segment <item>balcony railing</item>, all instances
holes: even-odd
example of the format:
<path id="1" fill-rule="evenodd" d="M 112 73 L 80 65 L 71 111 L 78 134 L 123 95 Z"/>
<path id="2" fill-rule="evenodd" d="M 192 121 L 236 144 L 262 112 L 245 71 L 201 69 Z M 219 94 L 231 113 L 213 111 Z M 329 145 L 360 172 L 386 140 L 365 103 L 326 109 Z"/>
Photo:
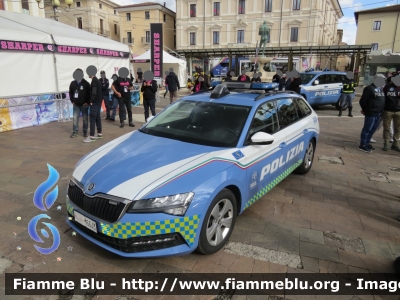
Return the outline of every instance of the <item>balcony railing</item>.
<path id="1" fill-rule="evenodd" d="M 141 40 L 142 44 L 150 44 L 150 39 L 146 39 L 146 37 L 142 37 Z"/>
<path id="2" fill-rule="evenodd" d="M 110 37 L 110 31 L 105 30 L 103 29 L 90 26 L 88 27 L 84 26 L 86 27 L 79 28 L 81 29 L 98 35 L 106 37 Z"/>
<path id="3" fill-rule="evenodd" d="M 228 48 L 242 48 L 251 47 L 251 44 L 249 43 L 228 43 Z"/>
<path id="4" fill-rule="evenodd" d="M 123 42 L 124 44 L 128 44 L 129 45 L 130 44 L 134 44 L 134 38 L 129 39 L 127 38 L 123 38 Z"/>

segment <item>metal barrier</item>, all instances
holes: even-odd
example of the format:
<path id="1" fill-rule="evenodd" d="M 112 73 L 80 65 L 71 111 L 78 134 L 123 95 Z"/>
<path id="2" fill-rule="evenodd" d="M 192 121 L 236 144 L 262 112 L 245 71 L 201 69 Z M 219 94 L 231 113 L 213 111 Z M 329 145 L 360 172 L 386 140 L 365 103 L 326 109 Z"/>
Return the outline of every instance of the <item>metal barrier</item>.
<path id="1" fill-rule="evenodd" d="M 51 103 L 56 102 L 57 108 L 58 122 L 66 122 L 71 121 L 70 114 L 70 100 L 66 98 L 63 99 L 62 96 L 63 94 L 68 95 L 68 92 L 62 92 L 60 93 L 46 93 L 34 95 L 25 95 L 15 96 L 1 97 L 0 104 L 0 110 L 4 108 L 10 108 L 17 107 L 34 105 L 46 103 Z M 17 103 L 8 104 L 8 99 L 12 99 Z M 28 99 L 29 103 L 22 103 Z"/>

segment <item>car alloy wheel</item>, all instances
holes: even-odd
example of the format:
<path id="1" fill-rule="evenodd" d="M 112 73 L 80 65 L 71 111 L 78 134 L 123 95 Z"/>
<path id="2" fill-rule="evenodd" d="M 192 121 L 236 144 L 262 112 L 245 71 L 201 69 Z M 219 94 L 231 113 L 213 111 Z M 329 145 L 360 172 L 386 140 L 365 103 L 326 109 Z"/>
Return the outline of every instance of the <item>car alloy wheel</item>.
<path id="1" fill-rule="evenodd" d="M 313 163 L 313 161 L 315 150 L 315 142 L 314 140 L 310 140 L 308 145 L 306 149 L 302 164 L 297 168 L 294 172 L 298 174 L 306 174 L 310 170 Z"/>
<path id="2" fill-rule="evenodd" d="M 198 251 L 204 254 L 211 254 L 217 252 L 225 245 L 233 230 L 237 214 L 236 198 L 232 192 L 227 189 L 223 189 L 214 199 L 211 203 L 204 218 L 199 240 Z"/>

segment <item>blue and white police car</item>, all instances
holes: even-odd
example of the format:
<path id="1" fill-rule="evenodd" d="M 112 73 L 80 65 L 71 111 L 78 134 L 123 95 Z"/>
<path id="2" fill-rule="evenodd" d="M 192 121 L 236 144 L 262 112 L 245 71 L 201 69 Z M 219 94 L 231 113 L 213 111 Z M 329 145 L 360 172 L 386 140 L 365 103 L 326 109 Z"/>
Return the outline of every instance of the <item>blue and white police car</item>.
<path id="1" fill-rule="evenodd" d="M 346 77 L 346 72 L 328 71 L 314 71 L 310 72 L 300 72 L 300 78 L 302 82 L 300 94 L 307 100 L 310 105 L 314 107 L 324 105 L 328 105 L 330 104 L 335 105 L 338 100 L 339 100 L 343 83 Z"/>
<path id="2" fill-rule="evenodd" d="M 211 254 L 221 249 L 227 242 L 233 230 L 237 216 L 252 205 L 292 172 L 303 174 L 308 172 L 312 165 L 319 132 L 318 117 L 303 97 L 295 93 L 273 91 L 277 84 L 227 82 L 209 90 L 186 96 L 166 108 L 137 131 L 130 132 L 106 144 L 81 159 L 74 170 L 67 194 L 68 224 L 82 236 L 103 248 L 124 257 L 156 257 L 190 253 L 195 250 L 205 254 Z"/>

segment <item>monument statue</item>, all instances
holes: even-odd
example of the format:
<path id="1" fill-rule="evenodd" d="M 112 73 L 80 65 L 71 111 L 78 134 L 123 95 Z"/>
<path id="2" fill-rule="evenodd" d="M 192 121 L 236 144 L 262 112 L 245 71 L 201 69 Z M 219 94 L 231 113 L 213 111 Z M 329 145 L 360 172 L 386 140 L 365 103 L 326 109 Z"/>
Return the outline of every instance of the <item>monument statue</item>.
<path id="1" fill-rule="evenodd" d="M 270 29 L 267 25 L 265 20 L 261 26 L 260 24 L 259 33 L 260 37 L 261 35 L 260 46 L 260 50 L 262 46 L 262 56 L 264 56 L 265 48 L 266 44 L 269 42 L 270 36 Z"/>

